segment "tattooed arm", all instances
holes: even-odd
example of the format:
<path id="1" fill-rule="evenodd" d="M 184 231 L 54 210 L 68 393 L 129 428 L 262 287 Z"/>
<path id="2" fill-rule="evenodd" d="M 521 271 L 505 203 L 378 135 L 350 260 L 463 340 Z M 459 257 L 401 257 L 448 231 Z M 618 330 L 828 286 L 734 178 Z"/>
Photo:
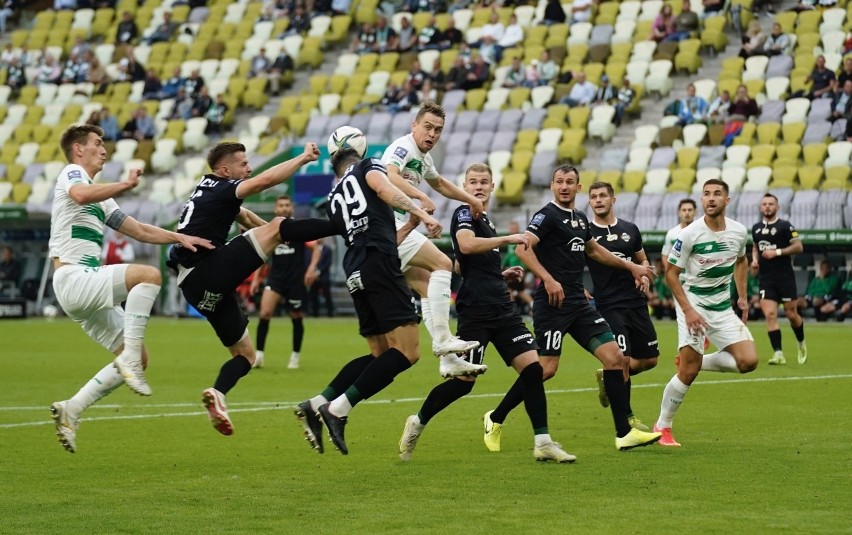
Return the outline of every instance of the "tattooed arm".
<path id="1" fill-rule="evenodd" d="M 367 173 L 366 178 L 368 184 L 382 200 L 392 207 L 409 213 L 420 219 L 426 226 L 429 231 L 429 237 L 435 237 L 440 236 L 442 228 L 439 222 L 421 208 L 416 205 L 408 196 L 390 182 L 386 174 L 376 170 L 373 170 Z"/>

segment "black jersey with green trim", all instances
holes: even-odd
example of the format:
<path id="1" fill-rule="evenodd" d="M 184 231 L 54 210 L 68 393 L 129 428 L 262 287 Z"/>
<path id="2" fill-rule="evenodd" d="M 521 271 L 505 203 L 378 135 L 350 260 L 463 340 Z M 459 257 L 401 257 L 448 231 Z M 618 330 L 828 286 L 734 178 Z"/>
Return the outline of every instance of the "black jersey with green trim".
<path id="1" fill-rule="evenodd" d="M 600 309 L 607 308 L 630 308 L 646 306 L 647 301 L 643 293 L 636 287 L 634 278 L 629 271 L 605 265 L 587 257 L 587 262 L 594 286 L 594 296 L 596 307 Z M 618 257 L 634 263 L 636 253 L 643 249 L 641 234 L 638 228 L 631 222 L 617 219 L 613 225 L 599 225 L 593 221 L 590 227 L 594 239 L 603 247 Z"/>

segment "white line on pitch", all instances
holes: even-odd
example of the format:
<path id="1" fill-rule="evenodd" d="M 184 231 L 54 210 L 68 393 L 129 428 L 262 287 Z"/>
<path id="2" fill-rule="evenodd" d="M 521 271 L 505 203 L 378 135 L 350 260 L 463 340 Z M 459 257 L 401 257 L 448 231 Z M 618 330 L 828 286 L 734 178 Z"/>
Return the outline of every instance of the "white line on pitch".
<path id="1" fill-rule="evenodd" d="M 782 377 L 765 377 L 702 381 L 696 384 L 697 386 L 730 384 L 737 383 L 751 383 L 847 379 L 852 378 L 852 374 Z M 239 406 L 248 406 L 244 408 L 229 408 L 229 412 L 235 413 L 242 412 L 255 412 L 285 409 L 292 409 L 300 401 L 286 401 L 284 402 L 248 402 L 229 404 L 230 407 Z M 128 420 L 170 417 L 199 416 L 207 413 L 204 411 L 183 412 L 128 415 L 87 417 L 84 421 Z M 423 397 L 371 400 L 365 400 L 361 404 L 384 404 L 414 402 L 423 402 Z M 41 421 L 0 424 L 0 429 L 4 429 L 48 425 L 54 423 L 49 420 L 39 420 Z M 562 394 L 596 392 L 598 388 L 589 388 L 559 389 L 547 390 L 547 394 Z M 146 408 L 175 408 L 197 406 L 196 404 L 182 403 L 175 404 L 163 404 L 145 405 Z M 3 411 L 20 410 L 39 410 L 47 412 L 47 406 L 39 407 L 0 407 Z M 502 397 L 504 393 L 467 394 L 466 398 L 485 398 Z M 660 383 L 650 384 L 633 384 L 631 388 L 662 388 L 666 384 Z M 132 407 L 113 404 L 114 405 L 96 405 L 91 408 L 111 409 Z"/>

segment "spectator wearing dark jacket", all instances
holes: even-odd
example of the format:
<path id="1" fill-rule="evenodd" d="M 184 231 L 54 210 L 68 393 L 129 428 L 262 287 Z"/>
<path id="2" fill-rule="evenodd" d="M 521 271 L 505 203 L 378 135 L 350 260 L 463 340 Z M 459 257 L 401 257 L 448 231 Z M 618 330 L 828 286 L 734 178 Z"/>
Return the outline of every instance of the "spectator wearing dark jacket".
<path id="1" fill-rule="evenodd" d="M 139 33 L 138 28 L 130 12 L 125 11 L 122 16 L 122 20 L 117 27 L 116 36 L 116 44 L 133 44 Z"/>

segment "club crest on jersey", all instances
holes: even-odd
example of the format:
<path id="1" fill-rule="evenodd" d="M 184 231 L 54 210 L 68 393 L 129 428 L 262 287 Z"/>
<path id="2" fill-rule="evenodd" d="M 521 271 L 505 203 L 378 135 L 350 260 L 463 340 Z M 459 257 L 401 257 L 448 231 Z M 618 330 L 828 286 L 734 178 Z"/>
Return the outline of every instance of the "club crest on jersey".
<path id="1" fill-rule="evenodd" d="M 459 211 L 457 219 L 460 222 L 470 222 L 472 221 L 472 217 L 471 213 L 469 209 L 464 208 Z"/>
<path id="2" fill-rule="evenodd" d="M 621 235 L 621 239 L 625 242 L 629 242 L 630 241 L 630 237 L 626 232 Z"/>
<path id="3" fill-rule="evenodd" d="M 401 159 L 405 158 L 408 153 L 408 150 L 401 146 L 398 146 L 395 150 L 393 155 Z"/>
<path id="4" fill-rule="evenodd" d="M 585 222 L 581 219 L 578 221 L 579 227 L 585 230 L 586 228 Z"/>
<path id="5" fill-rule="evenodd" d="M 777 232 L 777 229 L 773 227 L 770 231 L 770 234 L 774 236 Z"/>
<path id="6" fill-rule="evenodd" d="M 534 216 L 530 223 L 530 226 L 537 226 L 541 224 L 545 218 L 545 216 L 543 213 L 539 213 Z"/>
<path id="7" fill-rule="evenodd" d="M 571 220 L 571 224 L 572 228 L 577 228 L 578 226 L 578 222 L 575 220 Z"/>

